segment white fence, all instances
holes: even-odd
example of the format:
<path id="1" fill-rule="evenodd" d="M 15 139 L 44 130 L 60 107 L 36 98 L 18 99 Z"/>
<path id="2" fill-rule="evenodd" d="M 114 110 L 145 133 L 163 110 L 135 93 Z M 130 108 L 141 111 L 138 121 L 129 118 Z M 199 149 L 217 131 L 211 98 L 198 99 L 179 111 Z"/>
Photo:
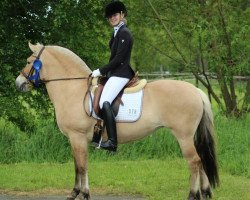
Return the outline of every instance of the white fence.
<path id="1" fill-rule="evenodd" d="M 162 72 L 164 73 L 139 73 L 139 77 L 147 79 L 166 79 L 175 79 L 180 80 L 195 79 L 195 76 L 191 73 L 166 73 Z M 250 76 L 234 76 L 234 79 L 237 80 L 242 81 L 246 81 L 250 79 Z M 208 74 L 209 79 L 217 79 L 216 75 L 214 74 Z M 199 75 L 202 77 L 204 77 L 204 75 Z"/>

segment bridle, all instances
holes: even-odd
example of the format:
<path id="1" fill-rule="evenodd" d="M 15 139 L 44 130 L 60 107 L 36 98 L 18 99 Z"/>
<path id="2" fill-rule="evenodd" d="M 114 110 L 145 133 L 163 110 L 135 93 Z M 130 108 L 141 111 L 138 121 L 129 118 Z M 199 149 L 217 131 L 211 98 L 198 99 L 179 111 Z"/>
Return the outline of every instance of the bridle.
<path id="1" fill-rule="evenodd" d="M 40 57 L 45 48 L 45 46 L 43 46 L 36 57 L 36 58 L 33 62 L 32 66 L 28 74 L 26 74 L 22 69 L 21 73 L 28 81 L 30 83 L 34 86 L 37 87 L 42 83 L 46 83 L 54 81 L 62 81 L 73 80 L 77 80 L 90 79 L 91 75 L 91 74 L 87 77 L 82 77 L 64 78 L 59 78 L 46 80 L 44 79 L 40 79 L 40 73 L 42 66 L 42 60 L 41 62 Z"/>

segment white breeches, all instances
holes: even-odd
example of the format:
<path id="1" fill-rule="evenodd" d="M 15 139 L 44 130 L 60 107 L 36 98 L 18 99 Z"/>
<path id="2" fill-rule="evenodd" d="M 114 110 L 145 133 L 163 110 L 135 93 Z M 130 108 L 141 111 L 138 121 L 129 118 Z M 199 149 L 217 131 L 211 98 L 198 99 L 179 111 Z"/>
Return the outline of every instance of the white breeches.
<path id="1" fill-rule="evenodd" d="M 124 87 L 129 81 L 129 79 L 125 78 L 117 77 L 113 76 L 115 77 L 110 77 L 106 83 L 103 89 L 103 91 L 100 100 L 99 104 L 101 109 L 102 109 L 103 105 L 103 103 L 107 101 L 107 103 L 108 101 L 111 105 L 113 101 Z"/>

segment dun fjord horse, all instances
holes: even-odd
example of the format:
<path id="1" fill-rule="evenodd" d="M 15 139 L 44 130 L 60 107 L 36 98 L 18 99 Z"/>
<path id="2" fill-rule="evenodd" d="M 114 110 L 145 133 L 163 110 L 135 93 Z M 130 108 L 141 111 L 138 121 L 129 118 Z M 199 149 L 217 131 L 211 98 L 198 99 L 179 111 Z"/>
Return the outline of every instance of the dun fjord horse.
<path id="1" fill-rule="evenodd" d="M 210 102 L 207 97 L 203 92 L 187 82 L 171 80 L 159 80 L 148 83 L 144 89 L 144 94 L 142 114 L 139 120 L 133 123 L 117 123 L 118 139 L 119 144 L 143 138 L 151 133 L 156 129 L 160 127 L 166 127 L 171 129 L 179 144 L 184 157 L 187 161 L 191 173 L 190 180 L 190 192 L 187 200 L 202 199 L 208 199 L 212 198 L 211 187 L 217 186 L 219 182 L 213 131 L 213 119 Z M 87 77 L 91 74 L 91 70 L 87 66 L 79 57 L 69 50 L 58 46 L 43 46 L 39 44 L 36 45 L 28 44 L 33 53 L 27 60 L 27 64 L 20 75 L 16 79 L 17 88 L 22 91 L 28 91 L 32 88 L 30 82 L 37 84 L 38 79 L 44 80 L 50 98 L 55 108 L 57 122 L 60 129 L 69 139 L 73 152 L 75 167 L 75 184 L 73 190 L 66 200 L 73 200 L 77 197 L 82 200 L 90 198 L 88 179 L 87 148 L 88 144 L 92 139 L 94 126 L 97 121 L 93 118 L 88 116 L 84 109 L 83 102 L 84 96 L 87 90 L 87 79 L 72 79 L 70 78 Z M 67 81 L 61 79 L 70 79 Z"/>

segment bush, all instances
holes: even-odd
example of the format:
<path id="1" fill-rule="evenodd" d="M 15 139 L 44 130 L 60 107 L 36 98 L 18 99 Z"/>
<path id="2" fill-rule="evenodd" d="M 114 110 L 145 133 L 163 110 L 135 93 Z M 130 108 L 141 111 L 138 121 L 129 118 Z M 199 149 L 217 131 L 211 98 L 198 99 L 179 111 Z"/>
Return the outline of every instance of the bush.
<path id="1" fill-rule="evenodd" d="M 10 163 L 17 162 L 22 160 L 22 157 L 19 156 L 22 155 L 22 152 L 18 151 L 17 150 L 18 147 L 18 150 L 21 143 L 21 146 L 25 146 L 26 136 L 26 134 L 22 132 L 14 125 L 12 123 L 0 118 L 0 153 L 0 162 L 3 163 Z"/>
<path id="2" fill-rule="evenodd" d="M 70 146 L 66 137 L 60 133 L 54 123 L 48 120 L 42 123 L 31 133 L 27 133 L 23 132 L 10 122 L 0 118 L 0 155 L 0 163 L 15 163 L 24 161 L 29 162 L 67 162 L 71 159 L 71 155 Z"/>

